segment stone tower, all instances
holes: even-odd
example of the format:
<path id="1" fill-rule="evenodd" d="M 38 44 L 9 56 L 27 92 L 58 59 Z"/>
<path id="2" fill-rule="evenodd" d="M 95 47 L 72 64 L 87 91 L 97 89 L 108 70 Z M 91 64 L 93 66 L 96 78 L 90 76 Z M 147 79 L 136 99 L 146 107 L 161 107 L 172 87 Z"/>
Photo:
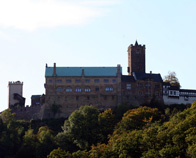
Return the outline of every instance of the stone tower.
<path id="1" fill-rule="evenodd" d="M 17 81 L 15 82 L 9 82 L 8 87 L 8 108 L 10 108 L 14 106 L 19 104 L 20 106 L 24 106 L 25 100 L 26 99 L 22 97 L 23 93 L 23 82 Z"/>
<path id="2" fill-rule="evenodd" d="M 128 48 L 128 74 L 131 75 L 132 75 L 132 72 L 140 72 L 145 73 L 145 45 L 139 45 L 137 41 L 136 40 L 135 45 L 131 44 Z"/>

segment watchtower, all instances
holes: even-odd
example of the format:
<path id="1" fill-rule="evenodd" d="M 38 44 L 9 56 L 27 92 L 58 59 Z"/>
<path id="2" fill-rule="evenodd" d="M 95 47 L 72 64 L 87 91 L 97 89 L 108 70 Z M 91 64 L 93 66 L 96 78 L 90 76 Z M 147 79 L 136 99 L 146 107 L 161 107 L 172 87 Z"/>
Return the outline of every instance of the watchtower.
<path id="1" fill-rule="evenodd" d="M 17 81 L 15 82 L 9 82 L 8 85 L 8 107 L 10 108 L 16 105 L 16 104 L 20 104 L 20 105 L 24 106 L 25 98 L 22 97 L 23 93 L 23 82 Z"/>
<path id="2" fill-rule="evenodd" d="M 132 72 L 140 72 L 145 73 L 145 45 L 139 45 L 136 39 L 135 45 L 131 44 L 128 48 L 128 74 L 131 75 L 132 75 Z"/>

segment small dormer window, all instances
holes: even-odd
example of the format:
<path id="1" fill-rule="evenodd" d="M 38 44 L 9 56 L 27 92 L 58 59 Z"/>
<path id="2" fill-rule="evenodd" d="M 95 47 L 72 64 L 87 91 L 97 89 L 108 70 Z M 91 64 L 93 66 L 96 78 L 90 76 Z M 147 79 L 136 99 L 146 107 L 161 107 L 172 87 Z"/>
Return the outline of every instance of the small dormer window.
<path id="1" fill-rule="evenodd" d="M 139 50 L 138 52 L 137 50 L 136 54 L 140 54 Z"/>

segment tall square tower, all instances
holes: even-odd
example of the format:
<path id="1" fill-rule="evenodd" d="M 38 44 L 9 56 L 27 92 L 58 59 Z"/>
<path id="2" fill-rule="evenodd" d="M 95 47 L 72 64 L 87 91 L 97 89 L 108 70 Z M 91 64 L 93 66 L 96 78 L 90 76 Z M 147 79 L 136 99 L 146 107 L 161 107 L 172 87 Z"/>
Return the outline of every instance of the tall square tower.
<path id="1" fill-rule="evenodd" d="M 131 44 L 128 48 L 128 74 L 131 75 L 132 75 L 132 72 L 140 72 L 145 73 L 145 45 L 139 45 L 137 41 L 136 40 L 135 45 L 133 45 Z"/>
<path id="2" fill-rule="evenodd" d="M 24 106 L 25 100 L 26 99 L 22 97 L 23 93 L 23 82 L 17 81 L 15 82 L 9 82 L 8 87 L 8 107 L 10 108 L 18 104 L 22 106 Z"/>

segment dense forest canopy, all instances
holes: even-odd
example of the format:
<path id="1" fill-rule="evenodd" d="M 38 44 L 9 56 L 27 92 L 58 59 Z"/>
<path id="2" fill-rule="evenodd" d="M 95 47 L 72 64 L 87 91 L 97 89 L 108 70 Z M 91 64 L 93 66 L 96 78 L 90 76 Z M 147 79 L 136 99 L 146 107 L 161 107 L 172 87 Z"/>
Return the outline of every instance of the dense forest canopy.
<path id="1" fill-rule="evenodd" d="M 9 108 L 1 114 L 0 125 L 0 158 L 13 158 L 25 157 L 32 158 L 74 158 L 121 158 L 125 157 L 136 158 L 153 158 L 158 157 L 171 158 L 175 157 L 184 158 L 190 158 L 196 156 L 196 101 L 191 106 L 185 105 L 175 105 L 163 108 L 158 106 L 143 106 L 135 108 L 126 105 L 122 105 L 115 109 L 108 109 L 103 112 L 92 106 L 82 106 L 71 114 L 67 120 L 63 118 L 59 119 L 37 120 L 25 121 L 20 120 L 16 121 L 13 114 Z"/>

